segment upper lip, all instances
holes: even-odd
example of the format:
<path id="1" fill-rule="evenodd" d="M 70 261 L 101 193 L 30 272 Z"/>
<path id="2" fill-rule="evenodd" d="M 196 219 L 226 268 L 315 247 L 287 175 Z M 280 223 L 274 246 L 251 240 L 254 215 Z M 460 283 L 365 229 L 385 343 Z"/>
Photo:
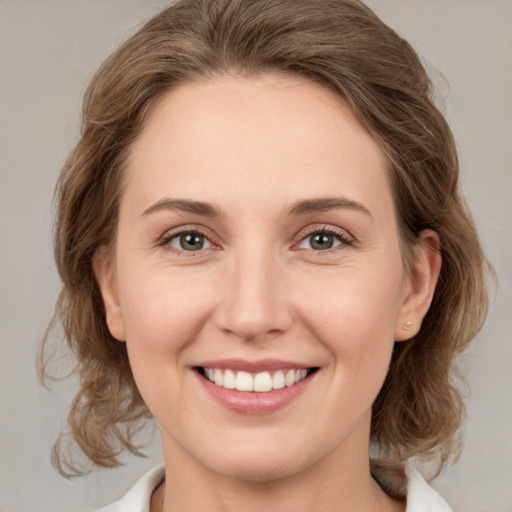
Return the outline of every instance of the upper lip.
<path id="1" fill-rule="evenodd" d="M 202 362 L 194 366 L 206 368 L 228 369 L 238 371 L 245 371 L 251 373 L 256 373 L 266 371 L 294 369 L 307 369 L 315 367 L 314 365 L 301 363 L 300 362 L 274 359 L 264 359 L 255 361 L 240 359 L 222 359 L 220 360 L 212 360 Z"/>

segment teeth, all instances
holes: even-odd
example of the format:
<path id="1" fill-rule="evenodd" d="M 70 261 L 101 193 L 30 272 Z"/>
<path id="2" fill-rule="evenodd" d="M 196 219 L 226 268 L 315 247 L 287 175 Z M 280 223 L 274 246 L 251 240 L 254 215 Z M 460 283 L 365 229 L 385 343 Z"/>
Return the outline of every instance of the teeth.
<path id="1" fill-rule="evenodd" d="M 252 374 L 244 371 L 240 371 L 236 372 L 229 369 L 224 370 L 217 368 L 205 368 L 204 371 L 207 378 L 218 386 L 228 389 L 235 389 L 239 391 L 269 392 L 270 391 L 284 388 L 285 386 L 289 387 L 301 381 L 307 376 L 308 372 L 306 369 L 291 369 L 286 371 L 278 370 L 272 375 L 267 371 Z"/>
<path id="2" fill-rule="evenodd" d="M 226 370 L 224 374 L 223 384 L 223 388 L 224 387 L 228 389 L 235 389 L 236 387 L 236 377 L 233 371 L 229 370 Z"/>
<path id="3" fill-rule="evenodd" d="M 253 378 L 251 374 L 243 371 L 239 371 L 236 376 L 236 389 L 240 391 L 253 391 L 254 385 Z"/>
<path id="4" fill-rule="evenodd" d="M 285 387 L 285 379 L 283 371 L 279 370 L 274 375 L 272 379 L 272 388 L 275 389 L 280 389 Z"/>
<path id="5" fill-rule="evenodd" d="M 286 375 L 285 378 L 285 384 L 287 387 L 292 386 L 295 382 L 295 374 L 296 374 L 295 370 L 289 370 Z"/>
<path id="6" fill-rule="evenodd" d="M 273 389 L 273 383 L 272 378 L 268 372 L 262 372 L 257 374 L 254 378 L 254 391 L 259 392 L 267 392 Z"/>

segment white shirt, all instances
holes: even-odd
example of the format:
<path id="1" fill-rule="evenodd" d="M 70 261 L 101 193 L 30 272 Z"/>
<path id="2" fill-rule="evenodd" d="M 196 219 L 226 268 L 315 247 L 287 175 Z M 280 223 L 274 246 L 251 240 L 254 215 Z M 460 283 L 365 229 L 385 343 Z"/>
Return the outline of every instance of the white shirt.
<path id="1" fill-rule="evenodd" d="M 434 490 L 429 486 L 418 471 L 409 464 L 405 465 L 405 474 L 407 482 L 406 512 L 453 512 L 444 499 Z M 149 512 L 150 501 L 153 492 L 163 480 L 165 475 L 165 468 L 163 464 L 154 468 L 144 475 L 126 495 L 120 500 L 95 512 Z"/>

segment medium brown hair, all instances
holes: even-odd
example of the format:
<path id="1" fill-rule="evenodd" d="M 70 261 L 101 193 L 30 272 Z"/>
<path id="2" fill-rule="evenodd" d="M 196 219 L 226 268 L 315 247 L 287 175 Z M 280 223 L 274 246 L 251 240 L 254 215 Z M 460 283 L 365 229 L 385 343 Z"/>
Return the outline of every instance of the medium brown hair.
<path id="1" fill-rule="evenodd" d="M 395 344 L 391 365 L 383 387 L 373 406 L 372 439 L 384 454 L 401 461 L 412 456 L 437 457 L 442 467 L 459 450 L 457 433 L 465 410 L 455 382 L 455 356 L 462 352 L 481 327 L 487 311 L 486 263 L 472 219 L 459 192 L 457 154 L 451 130 L 431 99 L 431 83 L 414 49 L 358 0 L 180 0 L 153 18 L 106 60 L 89 85 L 84 98 L 82 137 L 64 165 L 57 187 L 58 210 L 55 235 L 55 257 L 63 285 L 52 325 L 61 322 L 68 345 L 78 361 L 75 370 L 81 384 L 68 416 L 72 437 L 94 465 L 114 467 L 122 450 L 138 453 L 133 435 L 150 415 L 133 381 L 125 344 L 113 339 L 106 325 L 103 303 L 91 264 L 96 249 L 115 240 L 119 201 L 123 186 L 124 162 L 151 109 L 166 92 L 178 85 L 225 74 L 252 76 L 264 73 L 293 74 L 318 83 L 342 96 L 386 154 L 405 258 L 422 230 L 428 227 L 439 234 L 443 263 L 432 305 L 418 334 L 410 341 Z M 62 474 L 79 474 L 79 469 L 56 443 L 53 461 Z M 40 374 L 46 375 L 47 334 L 40 353 Z"/>

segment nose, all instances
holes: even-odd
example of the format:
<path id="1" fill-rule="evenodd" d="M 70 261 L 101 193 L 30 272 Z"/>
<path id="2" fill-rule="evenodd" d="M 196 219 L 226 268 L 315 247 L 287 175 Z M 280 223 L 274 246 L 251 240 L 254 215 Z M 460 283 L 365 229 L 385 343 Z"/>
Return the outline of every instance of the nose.
<path id="1" fill-rule="evenodd" d="M 266 341 L 277 337 L 288 330 L 292 322 L 292 314 L 288 296 L 285 275 L 282 265 L 270 251 L 246 251 L 246 253 L 234 255 L 227 267 L 225 274 L 225 283 L 219 292 L 220 300 L 215 315 L 218 328 L 245 341 Z"/>

